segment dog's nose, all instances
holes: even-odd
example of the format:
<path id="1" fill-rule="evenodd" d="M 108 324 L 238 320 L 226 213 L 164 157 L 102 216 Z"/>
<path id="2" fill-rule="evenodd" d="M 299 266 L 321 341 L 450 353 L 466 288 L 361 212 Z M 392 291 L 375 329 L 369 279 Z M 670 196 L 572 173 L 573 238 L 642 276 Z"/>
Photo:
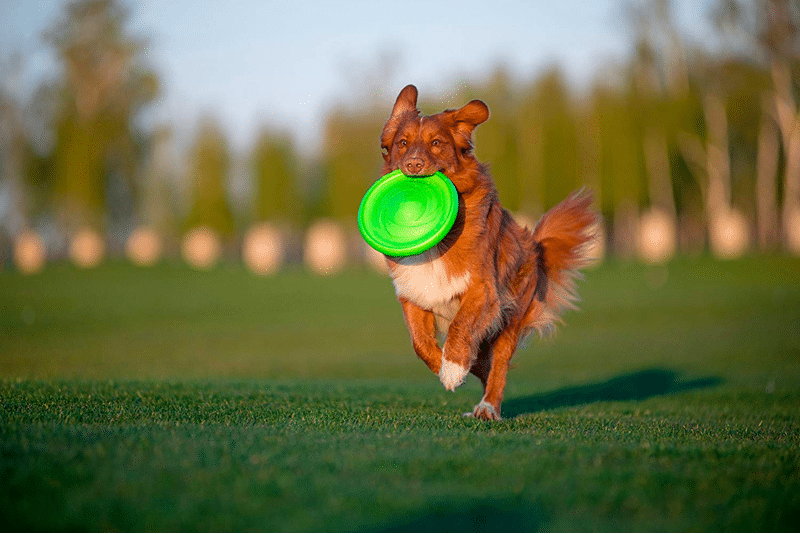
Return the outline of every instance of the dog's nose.
<path id="1" fill-rule="evenodd" d="M 410 158 L 404 163 L 405 171 L 410 175 L 415 175 L 419 174 L 422 170 L 424 166 L 425 162 L 422 158 Z"/>

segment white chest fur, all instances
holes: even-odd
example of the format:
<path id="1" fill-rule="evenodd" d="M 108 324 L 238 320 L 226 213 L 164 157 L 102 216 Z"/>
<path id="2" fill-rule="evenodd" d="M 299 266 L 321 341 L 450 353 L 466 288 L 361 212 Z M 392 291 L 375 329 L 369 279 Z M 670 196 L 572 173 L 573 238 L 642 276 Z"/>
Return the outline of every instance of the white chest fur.
<path id="1" fill-rule="evenodd" d="M 446 265 L 440 256 L 435 252 L 428 251 L 418 255 L 398 259 L 391 271 L 396 294 L 413 302 L 422 308 L 431 310 L 438 314 L 443 311 L 454 309 L 453 301 L 467 289 L 469 281 L 469 271 L 453 277 L 447 272 Z M 454 315 L 454 311 L 446 315 Z"/>

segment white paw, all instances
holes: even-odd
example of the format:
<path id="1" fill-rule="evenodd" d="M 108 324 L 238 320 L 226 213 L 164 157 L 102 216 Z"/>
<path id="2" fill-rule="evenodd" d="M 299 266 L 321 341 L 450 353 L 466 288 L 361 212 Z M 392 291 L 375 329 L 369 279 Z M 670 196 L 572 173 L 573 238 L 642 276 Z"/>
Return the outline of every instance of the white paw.
<path id="1" fill-rule="evenodd" d="M 459 386 L 464 383 L 469 371 L 469 369 L 443 358 L 439 374 L 440 381 L 447 390 L 454 391 Z"/>
<path id="2" fill-rule="evenodd" d="M 473 417 L 484 420 L 492 420 L 499 421 L 501 418 L 492 405 L 482 400 L 479 404 L 475 406 L 472 412 L 463 413 L 463 416 L 468 417 Z"/>

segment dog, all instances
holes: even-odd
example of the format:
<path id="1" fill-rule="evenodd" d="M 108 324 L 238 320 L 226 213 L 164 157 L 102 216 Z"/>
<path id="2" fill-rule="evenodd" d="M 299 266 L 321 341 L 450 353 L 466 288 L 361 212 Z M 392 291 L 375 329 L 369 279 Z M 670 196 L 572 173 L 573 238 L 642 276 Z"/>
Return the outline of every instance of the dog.
<path id="1" fill-rule="evenodd" d="M 510 361 L 518 345 L 533 331 L 543 336 L 552 332 L 564 309 L 575 309 L 577 271 L 591 262 L 589 250 L 598 216 L 592 209 L 592 193 L 577 191 L 543 215 L 533 231 L 518 224 L 509 212 L 500 206 L 497 190 L 485 164 L 480 163 L 473 154 L 472 130 L 489 118 L 488 105 L 476 99 L 459 108 L 424 117 L 417 108 L 418 89 L 410 84 L 400 92 L 382 132 L 383 174 L 399 169 L 407 176 L 428 176 L 439 170 L 451 180 L 457 190 L 459 207 L 454 225 L 440 243 L 423 253 L 405 257 L 385 256 L 388 268 L 416 354 L 440 380 L 445 389 L 453 391 L 472 373 L 483 383 L 484 396 L 468 415 L 482 420 L 500 420 L 502 403 Z M 444 340 L 440 348 L 437 336 Z"/>

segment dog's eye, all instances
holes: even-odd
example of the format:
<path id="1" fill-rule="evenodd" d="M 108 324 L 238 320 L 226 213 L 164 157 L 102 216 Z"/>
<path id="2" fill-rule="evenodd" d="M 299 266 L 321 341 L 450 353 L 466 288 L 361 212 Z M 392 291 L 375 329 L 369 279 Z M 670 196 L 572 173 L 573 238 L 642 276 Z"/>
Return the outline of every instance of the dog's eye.
<path id="1" fill-rule="evenodd" d="M 436 139 L 435 139 L 431 142 L 431 146 L 438 146 L 440 144 L 440 140 Z"/>
<path id="2" fill-rule="evenodd" d="M 400 140 L 399 144 L 404 147 L 407 145 L 407 141 L 404 139 L 402 140 Z"/>

